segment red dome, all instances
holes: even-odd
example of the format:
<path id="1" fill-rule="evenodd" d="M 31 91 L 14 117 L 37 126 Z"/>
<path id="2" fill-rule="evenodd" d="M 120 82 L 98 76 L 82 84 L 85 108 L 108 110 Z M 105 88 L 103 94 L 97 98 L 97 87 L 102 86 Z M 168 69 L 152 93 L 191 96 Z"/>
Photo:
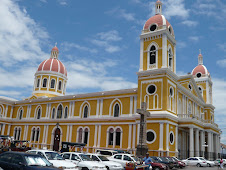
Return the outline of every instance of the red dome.
<path id="1" fill-rule="evenodd" d="M 201 73 L 203 75 L 209 75 L 209 73 L 207 69 L 204 65 L 199 65 L 195 67 L 192 72 L 192 75 L 196 76 L 197 73 Z"/>
<path id="2" fill-rule="evenodd" d="M 158 27 L 165 25 L 167 26 L 167 29 L 170 25 L 172 32 L 173 36 L 174 34 L 174 33 L 173 29 L 171 25 L 168 21 L 169 20 L 166 20 L 164 16 L 159 14 L 156 15 L 148 19 L 145 24 L 143 30 L 149 29 L 149 27 L 153 24 L 157 24 Z"/>
<path id="3" fill-rule="evenodd" d="M 61 61 L 57 59 L 51 58 L 50 59 L 44 60 L 39 66 L 37 71 L 51 71 L 60 73 L 65 75 L 66 77 L 67 75 L 67 71 L 65 67 Z"/>
<path id="4" fill-rule="evenodd" d="M 52 48 L 52 51 L 59 51 L 59 50 L 56 46 Z"/>

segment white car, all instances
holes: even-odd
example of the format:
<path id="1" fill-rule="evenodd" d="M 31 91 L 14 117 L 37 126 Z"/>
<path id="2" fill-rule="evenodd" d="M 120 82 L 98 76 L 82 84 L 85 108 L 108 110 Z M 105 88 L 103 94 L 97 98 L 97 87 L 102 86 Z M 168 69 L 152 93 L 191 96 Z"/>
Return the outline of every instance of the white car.
<path id="1" fill-rule="evenodd" d="M 41 155 L 45 157 L 49 162 L 53 164 L 54 167 L 63 169 L 64 170 L 79 170 L 79 167 L 71 162 L 69 161 L 64 160 L 64 158 L 56 152 L 48 150 L 30 150 L 26 152 L 31 153 L 32 153 Z"/>
<path id="2" fill-rule="evenodd" d="M 84 154 L 88 156 L 95 161 L 97 161 L 102 164 L 105 165 L 108 170 L 122 170 L 123 168 L 121 164 L 116 162 L 111 161 L 106 157 L 102 155 L 96 154 Z"/>
<path id="3" fill-rule="evenodd" d="M 220 165 L 220 161 L 221 159 L 219 159 L 218 159 L 214 161 L 215 165 L 218 166 Z M 223 166 L 226 166 L 226 159 L 223 159 L 222 158 L 223 162 Z"/>
<path id="4" fill-rule="evenodd" d="M 208 167 L 212 167 L 215 166 L 215 162 L 213 161 L 205 160 L 207 159 L 203 158 L 206 162 Z"/>
<path id="5" fill-rule="evenodd" d="M 81 170 L 107 170 L 107 167 L 106 169 L 105 165 L 99 163 L 95 161 L 94 161 L 90 158 L 84 154 L 83 153 L 71 152 L 65 152 L 60 155 L 62 155 L 64 159 L 70 160 L 72 162 L 76 164 L 81 168 L 83 169 Z"/>
<path id="6" fill-rule="evenodd" d="M 127 163 L 132 162 L 139 164 L 141 163 L 139 159 L 133 155 L 131 154 L 116 154 L 108 158 L 109 160 L 120 163 L 123 167 L 125 167 Z M 150 166 L 149 169 L 152 169 L 152 166 Z"/>
<path id="7" fill-rule="evenodd" d="M 183 162 L 187 165 L 191 165 L 199 167 L 203 166 L 206 167 L 207 165 L 207 163 L 205 159 L 201 157 L 191 157 L 189 158 L 181 161 Z"/>

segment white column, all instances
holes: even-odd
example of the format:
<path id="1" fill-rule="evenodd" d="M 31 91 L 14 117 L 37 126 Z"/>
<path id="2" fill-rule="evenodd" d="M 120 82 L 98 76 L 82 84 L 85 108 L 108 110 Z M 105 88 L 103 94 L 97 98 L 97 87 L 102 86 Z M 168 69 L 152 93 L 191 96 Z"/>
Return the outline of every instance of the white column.
<path id="1" fill-rule="evenodd" d="M 140 39 L 140 67 L 139 71 L 143 71 L 143 51 L 144 43 L 144 39 Z"/>
<path id="2" fill-rule="evenodd" d="M 94 140 L 94 146 L 92 147 L 96 147 L 97 139 L 97 133 L 98 125 L 95 125 L 95 129 Z"/>
<path id="3" fill-rule="evenodd" d="M 205 142 L 205 140 L 204 131 L 201 131 L 200 134 L 200 150 L 202 154 L 201 156 L 204 157 L 204 153 L 205 147 L 204 148 Z"/>
<path id="4" fill-rule="evenodd" d="M 166 68 L 167 66 L 167 38 L 166 34 L 163 34 L 162 37 L 162 68 Z"/>
<path id="5" fill-rule="evenodd" d="M 190 151 L 190 157 L 193 157 L 194 155 L 194 138 L 193 127 L 190 127 L 190 131 L 189 129 L 190 135 L 189 133 L 190 137 L 189 136 L 190 140 L 190 149 L 189 147 Z"/>
<path id="6" fill-rule="evenodd" d="M 101 134 L 101 125 L 99 125 L 98 132 L 98 143 L 97 147 L 100 147 Z"/>
<path id="7" fill-rule="evenodd" d="M 175 148 L 176 156 L 178 156 L 178 126 L 176 125 L 175 129 L 176 127 L 175 132 Z"/>
<path id="8" fill-rule="evenodd" d="M 167 156 L 169 156 L 169 151 L 168 153 L 169 149 L 169 123 L 166 123 L 166 146 Z"/>
<path id="9" fill-rule="evenodd" d="M 133 124 L 133 144 L 132 145 L 133 149 L 135 149 L 136 137 L 136 124 Z"/>
<path id="10" fill-rule="evenodd" d="M 212 143 L 211 136 L 211 132 L 208 132 L 208 150 L 207 148 L 208 152 L 208 155 L 209 153 L 208 158 L 209 159 L 210 158 L 210 154 L 212 151 L 212 147 L 211 149 Z"/>
<path id="11" fill-rule="evenodd" d="M 162 151 L 163 149 L 163 127 L 164 123 L 160 122 L 162 123 L 158 123 L 160 124 L 160 130 L 159 135 L 160 133 L 159 140 L 159 150 Z"/>
<path id="12" fill-rule="evenodd" d="M 174 47 L 174 73 L 176 73 L 176 44 Z"/>
<path id="13" fill-rule="evenodd" d="M 129 128 L 128 141 L 128 148 L 126 149 L 130 149 L 131 147 L 131 143 L 132 129 L 132 124 L 129 124 Z"/>
<path id="14" fill-rule="evenodd" d="M 195 153 L 196 157 L 199 157 L 199 143 L 200 145 L 199 140 L 199 129 L 196 129 L 195 138 Z"/>
<path id="15" fill-rule="evenodd" d="M 1 135 L 4 135 L 5 128 L 5 124 L 3 124 L 2 127 L 1 131 Z M 22 132 L 21 131 L 21 133 L 22 133 Z"/>

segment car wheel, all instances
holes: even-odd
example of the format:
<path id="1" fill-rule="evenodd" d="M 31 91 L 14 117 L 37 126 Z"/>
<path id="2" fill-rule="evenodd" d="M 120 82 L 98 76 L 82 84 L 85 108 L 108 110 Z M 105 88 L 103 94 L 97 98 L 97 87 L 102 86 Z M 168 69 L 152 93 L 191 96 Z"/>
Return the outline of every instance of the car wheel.
<path id="1" fill-rule="evenodd" d="M 211 166 L 208 162 L 207 165 L 208 167 L 212 167 Z"/>
<path id="2" fill-rule="evenodd" d="M 107 166 L 106 165 L 107 170 L 109 170 L 111 169 Z"/>
<path id="3" fill-rule="evenodd" d="M 155 167 L 155 169 L 153 170 L 160 170 L 160 168 L 159 167 Z"/>
<path id="4" fill-rule="evenodd" d="M 200 167 L 201 167 L 201 165 L 199 163 L 195 166 Z"/>
<path id="5" fill-rule="evenodd" d="M 90 170 L 86 167 L 82 167 L 82 170 Z"/>

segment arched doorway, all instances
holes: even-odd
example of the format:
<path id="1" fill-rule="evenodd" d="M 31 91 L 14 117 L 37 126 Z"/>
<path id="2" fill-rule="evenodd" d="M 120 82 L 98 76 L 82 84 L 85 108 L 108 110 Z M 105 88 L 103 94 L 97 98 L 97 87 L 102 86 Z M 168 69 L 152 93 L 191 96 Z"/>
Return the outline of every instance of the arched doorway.
<path id="1" fill-rule="evenodd" d="M 53 150 L 55 151 L 59 151 L 59 147 L 60 141 L 61 132 L 59 128 L 56 128 L 55 132 L 54 133 L 54 137 Z"/>

